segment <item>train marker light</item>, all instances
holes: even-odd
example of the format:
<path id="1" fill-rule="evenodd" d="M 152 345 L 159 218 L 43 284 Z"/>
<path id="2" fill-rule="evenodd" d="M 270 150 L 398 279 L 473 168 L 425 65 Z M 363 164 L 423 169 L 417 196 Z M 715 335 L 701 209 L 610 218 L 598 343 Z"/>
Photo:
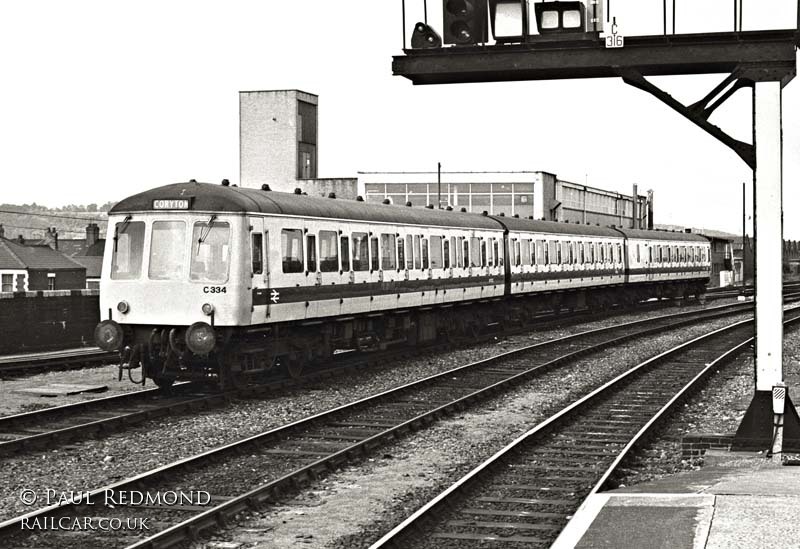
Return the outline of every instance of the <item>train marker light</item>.
<path id="1" fill-rule="evenodd" d="M 115 351 L 121 348 L 124 335 L 121 326 L 113 320 L 104 320 L 97 325 L 94 332 L 94 338 L 99 347 L 105 351 Z"/>
<path id="2" fill-rule="evenodd" d="M 120 301 L 117 305 L 117 309 L 120 313 L 125 314 L 129 313 L 130 307 L 127 301 L 122 300 L 124 301 Z"/>
<path id="3" fill-rule="evenodd" d="M 211 352 L 215 346 L 216 340 L 215 332 L 211 326 L 204 322 L 196 322 L 187 329 L 185 339 L 187 346 L 193 353 L 200 355 L 205 355 Z"/>
<path id="4" fill-rule="evenodd" d="M 438 48 L 442 47 L 442 40 L 438 33 L 429 26 L 422 22 L 418 22 L 415 27 L 411 40 L 411 47 L 415 49 Z"/>
<path id="5" fill-rule="evenodd" d="M 209 303 L 206 303 L 202 305 L 202 311 L 205 315 L 209 316 L 213 314 L 215 310 L 213 305 Z"/>
<path id="6" fill-rule="evenodd" d="M 537 25 L 540 34 L 558 33 L 569 32 L 583 32 L 586 26 L 585 21 L 586 14 L 584 4 L 579 1 L 555 1 L 553 2 L 543 2 L 534 4 Z"/>
<path id="7" fill-rule="evenodd" d="M 486 11 L 486 0 L 443 0 L 444 40 L 445 44 L 471 45 L 486 41 L 487 30 Z"/>

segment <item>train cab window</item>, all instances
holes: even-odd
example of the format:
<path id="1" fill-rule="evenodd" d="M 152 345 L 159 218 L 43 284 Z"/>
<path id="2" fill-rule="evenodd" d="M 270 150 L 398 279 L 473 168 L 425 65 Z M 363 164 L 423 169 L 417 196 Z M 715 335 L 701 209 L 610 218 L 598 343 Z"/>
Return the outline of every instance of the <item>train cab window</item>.
<path id="1" fill-rule="evenodd" d="M 185 275 L 186 235 L 186 224 L 182 221 L 155 221 L 152 226 L 150 256 L 149 275 L 150 279 L 165 280 L 176 280 L 183 279 Z M 206 223 L 201 223 L 205 227 Z"/>
<path id="2" fill-rule="evenodd" d="M 410 270 L 414 268 L 413 261 L 413 237 L 409 234 L 406 238 L 406 269 Z"/>
<path id="3" fill-rule="evenodd" d="M 444 261 L 442 253 L 442 237 L 438 236 L 430 236 L 430 265 L 431 269 L 440 269 L 444 267 Z"/>
<path id="4" fill-rule="evenodd" d="M 230 228 L 228 223 L 211 221 L 195 223 L 193 230 L 190 275 L 192 280 L 208 282 L 224 282 L 228 279 L 230 244 Z"/>
<path id="5" fill-rule="evenodd" d="M 282 229 L 281 234 L 282 260 L 282 269 L 284 273 L 298 273 L 303 271 L 302 230 L 296 229 Z"/>
<path id="6" fill-rule="evenodd" d="M 361 272 L 369 270 L 369 262 L 368 239 L 367 234 L 362 232 L 358 232 L 351 235 L 352 245 L 352 263 L 353 271 L 357 271 Z"/>
<path id="7" fill-rule="evenodd" d="M 372 271 L 379 270 L 379 260 L 378 237 L 374 236 L 370 238 L 370 268 Z"/>
<path id="8" fill-rule="evenodd" d="M 252 272 L 254 275 L 259 274 L 263 274 L 263 237 L 262 233 L 251 233 L 251 256 Z"/>
<path id="9" fill-rule="evenodd" d="M 307 255 L 306 268 L 307 272 L 317 272 L 317 260 L 316 239 L 316 235 L 307 235 L 306 241 L 307 247 Z"/>
<path id="10" fill-rule="evenodd" d="M 451 261 L 450 252 L 451 248 L 450 244 L 450 240 L 444 237 L 443 242 L 443 269 L 449 269 L 451 265 Z"/>
<path id="11" fill-rule="evenodd" d="M 350 265 L 349 240 L 348 236 L 341 236 L 340 239 L 341 268 L 344 271 L 350 271 L 351 269 Z"/>
<path id="12" fill-rule="evenodd" d="M 115 229 L 115 244 L 112 259 L 111 278 L 119 280 L 139 279 L 141 272 L 144 244 L 145 222 L 127 222 L 117 223 Z"/>
<path id="13" fill-rule="evenodd" d="M 319 238 L 320 272 L 336 272 L 340 270 L 339 265 L 339 256 L 337 247 L 338 235 L 337 231 L 320 231 Z"/>
<path id="14" fill-rule="evenodd" d="M 390 269 L 396 269 L 396 238 L 394 234 L 381 234 L 381 249 L 382 253 L 381 258 L 381 268 L 385 270 Z"/>
<path id="15" fill-rule="evenodd" d="M 421 244 L 421 237 L 418 235 L 414 235 L 414 269 L 422 269 Z"/>

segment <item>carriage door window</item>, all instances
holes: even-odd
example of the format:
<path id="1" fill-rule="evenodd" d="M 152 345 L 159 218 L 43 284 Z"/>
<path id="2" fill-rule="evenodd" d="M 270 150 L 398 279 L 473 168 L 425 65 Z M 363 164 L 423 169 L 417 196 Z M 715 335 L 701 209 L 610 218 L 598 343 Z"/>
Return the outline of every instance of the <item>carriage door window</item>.
<path id="1" fill-rule="evenodd" d="M 405 263 L 405 241 L 401 236 L 397 240 L 397 270 L 402 269 Z"/>
<path id="2" fill-rule="evenodd" d="M 447 238 L 443 238 L 443 265 L 444 269 L 449 269 L 451 264 L 450 251 L 450 242 Z"/>
<path id="3" fill-rule="evenodd" d="M 339 265 L 339 259 L 337 247 L 338 235 L 337 231 L 320 231 L 319 235 L 320 255 L 320 272 L 336 272 L 340 270 Z"/>
<path id="4" fill-rule="evenodd" d="M 253 275 L 259 274 L 263 274 L 263 237 L 262 233 L 252 233 L 251 238 L 251 249 L 252 271 Z"/>
<path id="5" fill-rule="evenodd" d="M 353 271 L 369 271 L 368 246 L 367 233 L 352 233 L 352 263 Z"/>
<path id="6" fill-rule="evenodd" d="M 138 279 L 141 273 L 144 242 L 145 224 L 141 222 L 124 222 L 116 224 L 114 249 L 112 258 L 111 279 Z"/>
<path id="7" fill-rule="evenodd" d="M 371 253 L 370 260 L 370 270 L 375 271 L 379 269 L 379 260 L 378 237 L 374 236 L 370 238 L 370 249 Z"/>
<path id="8" fill-rule="evenodd" d="M 341 266 L 342 271 L 351 271 L 350 265 L 349 246 L 349 238 L 346 236 L 341 236 L 340 239 Z"/>
<path id="9" fill-rule="evenodd" d="M 190 277 L 194 280 L 208 282 L 225 282 L 228 278 L 230 245 L 230 228 L 228 223 L 215 222 L 211 219 L 207 222 L 196 222 L 193 229 L 192 241 Z"/>
<path id="10" fill-rule="evenodd" d="M 414 239 L 414 268 L 420 269 L 422 265 L 420 236 L 415 234 Z"/>
<path id="11" fill-rule="evenodd" d="M 307 235 L 306 241 L 307 247 L 307 255 L 306 268 L 307 272 L 316 272 L 317 268 L 317 264 L 316 235 Z"/>
<path id="12" fill-rule="evenodd" d="M 428 241 L 426 238 L 422 238 L 421 241 L 422 265 L 422 269 L 424 270 L 429 268 L 429 260 Z"/>
<path id="13" fill-rule="evenodd" d="M 299 273 L 303 271 L 302 231 L 299 229 L 282 229 L 281 234 L 282 262 L 282 269 L 284 273 Z"/>
<path id="14" fill-rule="evenodd" d="M 406 254 L 407 252 L 406 261 L 406 269 L 409 270 L 413 269 L 413 237 L 409 234 L 406 238 Z"/>

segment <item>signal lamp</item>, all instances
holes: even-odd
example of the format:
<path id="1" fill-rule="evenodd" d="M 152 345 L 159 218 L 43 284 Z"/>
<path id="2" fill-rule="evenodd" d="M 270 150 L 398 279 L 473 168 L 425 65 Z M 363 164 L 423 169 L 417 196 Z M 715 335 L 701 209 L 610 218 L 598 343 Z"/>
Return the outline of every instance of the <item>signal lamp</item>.
<path id="1" fill-rule="evenodd" d="M 477 44 L 486 40 L 487 31 L 486 10 L 486 0 L 443 0 L 444 40 L 446 44 L 468 45 Z"/>
<path id="2" fill-rule="evenodd" d="M 211 326 L 204 322 L 196 322 L 189 327 L 186 332 L 185 339 L 188 348 L 194 353 L 200 355 L 205 355 L 211 352 L 215 346 L 216 340 L 215 332 Z"/>
<path id="3" fill-rule="evenodd" d="M 418 22 L 415 26 L 415 28 L 411 38 L 411 47 L 414 49 L 423 49 L 438 48 L 442 47 L 442 40 L 438 33 L 429 26 L 422 22 Z"/>
<path id="4" fill-rule="evenodd" d="M 94 332 L 94 338 L 99 347 L 105 351 L 114 351 L 121 348 L 124 336 L 121 326 L 116 322 L 112 320 L 104 320 L 97 325 Z"/>

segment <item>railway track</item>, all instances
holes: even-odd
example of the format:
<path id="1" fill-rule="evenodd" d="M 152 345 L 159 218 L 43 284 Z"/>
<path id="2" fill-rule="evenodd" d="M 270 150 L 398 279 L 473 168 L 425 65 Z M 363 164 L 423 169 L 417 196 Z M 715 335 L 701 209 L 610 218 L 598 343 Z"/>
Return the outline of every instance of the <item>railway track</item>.
<path id="1" fill-rule="evenodd" d="M 585 499 L 613 484 L 617 469 L 631 453 L 687 395 L 699 388 L 709 375 L 749 346 L 754 339 L 752 321 L 743 321 L 685 343 L 640 364 L 544 421 L 508 445 L 420 509 L 374 544 L 370 548 L 412 548 L 441 549 L 455 547 L 503 548 L 508 547 L 551 547 L 561 549 L 574 547 L 583 531 L 580 526 L 564 529 L 568 522 L 581 520 L 579 510 Z M 796 309 L 787 315 L 786 325 L 800 323 L 800 312 Z"/>
<path id="2" fill-rule="evenodd" d="M 0 418 L 0 456 L 26 451 L 50 447 L 83 437 L 105 435 L 132 425 L 160 417 L 209 409 L 224 405 L 232 399 L 246 397 L 258 397 L 322 379 L 403 356 L 409 353 L 409 349 L 397 349 L 379 353 L 370 353 L 338 355 L 338 360 L 320 370 L 310 372 L 297 381 L 276 376 L 265 383 L 222 393 L 217 391 L 209 392 L 195 384 L 183 383 L 174 387 L 168 393 L 157 388 L 90 400 Z M 609 315 L 578 315 L 574 317 L 559 319 L 563 326 Z M 720 313 L 747 310 L 748 304 L 732 304 L 724 307 L 709 309 Z M 695 311 L 666 316 L 657 322 L 664 322 L 671 318 L 689 318 L 702 312 Z M 531 326 L 508 331 L 519 332 L 530 330 Z M 548 317 L 540 322 L 552 322 L 554 317 Z"/>
<path id="3" fill-rule="evenodd" d="M 209 505 L 135 507 L 135 515 L 150 519 L 159 531 L 143 541 L 135 531 L 127 537 L 118 532 L 114 535 L 70 533 L 70 542 L 86 547 L 107 547 L 133 543 L 130 547 L 165 547 L 194 536 L 202 530 L 214 527 L 253 504 L 269 500 L 353 459 L 358 459 L 382 443 L 424 426 L 449 413 L 467 408 L 474 403 L 515 387 L 524 381 L 597 351 L 618 345 L 625 341 L 693 323 L 745 312 L 750 308 L 747 303 L 706 310 L 671 315 L 589 331 L 533 345 L 423 379 L 186 459 L 92 491 L 89 498 L 119 500 L 118 495 L 136 491 L 151 494 L 174 493 L 180 486 L 183 491 L 208 491 L 213 495 Z M 31 546 L 20 528 L 23 522 L 63 516 L 76 517 L 96 516 L 99 511 L 78 501 L 46 507 L 0 524 L 0 538 L 7 537 L 13 547 Z M 36 539 L 37 547 L 59 547 L 65 544 L 60 532 L 52 531 Z M 101 510 L 105 516 L 122 519 L 134 512 L 133 508 L 117 507 Z M 224 464 L 226 474 L 220 479 L 219 464 Z"/>
<path id="4" fill-rule="evenodd" d="M 55 369 L 62 370 L 74 369 L 113 363 L 118 362 L 118 352 L 107 352 L 95 347 L 89 347 L 37 353 L 0 356 L 0 378 L 27 374 L 38 373 L 44 370 L 51 371 Z"/>

